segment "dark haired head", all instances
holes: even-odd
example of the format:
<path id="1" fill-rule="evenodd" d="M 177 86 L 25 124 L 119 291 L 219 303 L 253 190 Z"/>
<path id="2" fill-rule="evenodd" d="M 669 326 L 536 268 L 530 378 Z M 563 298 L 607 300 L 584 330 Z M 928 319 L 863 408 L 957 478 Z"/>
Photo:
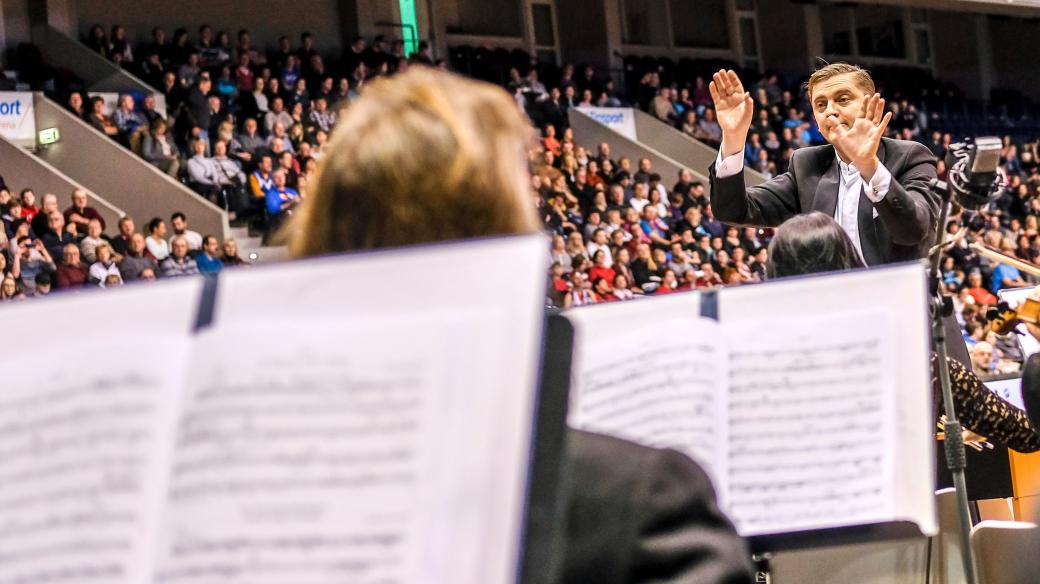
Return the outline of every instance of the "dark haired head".
<path id="1" fill-rule="evenodd" d="M 177 211 L 178 212 L 174 212 L 171 216 L 171 221 L 178 220 L 178 219 L 182 220 L 186 220 L 186 216 L 183 212 Z"/>
<path id="2" fill-rule="evenodd" d="M 147 228 L 150 233 L 154 233 L 157 229 L 163 222 L 162 218 L 155 217 L 148 222 Z"/>
<path id="3" fill-rule="evenodd" d="M 768 257 L 767 270 L 769 277 L 781 277 L 851 269 L 865 267 L 849 237 L 837 222 L 829 216 L 819 211 L 804 215 L 798 215 L 784 222 L 778 229 L 768 248 Z"/>

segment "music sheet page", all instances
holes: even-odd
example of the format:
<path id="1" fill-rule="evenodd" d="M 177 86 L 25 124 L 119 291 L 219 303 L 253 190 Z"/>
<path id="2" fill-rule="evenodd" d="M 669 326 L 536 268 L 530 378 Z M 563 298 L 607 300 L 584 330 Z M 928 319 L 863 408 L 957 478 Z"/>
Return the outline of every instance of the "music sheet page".
<path id="1" fill-rule="evenodd" d="M 699 294 L 686 294 L 619 305 L 573 310 L 566 315 L 575 325 L 575 371 L 569 421 L 576 428 L 612 435 L 650 446 L 681 450 L 699 462 L 711 477 L 719 494 L 724 493 L 727 476 L 725 459 L 727 399 L 725 384 L 726 352 L 718 322 L 699 316 Z"/>
<path id="2" fill-rule="evenodd" d="M 176 406 L 190 337 L 186 335 L 152 336 L 138 330 L 131 340 L 127 336 L 92 338 L 89 343 L 51 343 L 43 350 L 20 355 L 16 363 L 5 367 L 5 381 L 0 397 L 0 582 L 24 584 L 62 582 L 129 584 L 149 581 L 150 570 L 147 560 L 151 552 L 169 453 L 176 424 Z"/>
<path id="3" fill-rule="evenodd" d="M 426 312 L 374 319 L 359 318 L 337 322 L 296 321 L 259 328 L 240 326 L 218 327 L 199 336 L 192 376 L 200 382 L 191 388 L 175 453 L 158 572 L 160 582 L 352 583 L 467 582 L 451 576 L 453 570 L 480 560 L 480 549 L 515 549 L 515 542 L 495 541 L 502 533 L 484 529 L 488 502 L 497 481 L 508 480 L 509 473 L 466 466 L 480 456 L 462 451 L 454 437 L 460 433 L 473 442 L 472 428 L 482 424 L 461 371 L 470 366 L 479 380 L 481 364 L 470 365 L 439 331 L 461 331 L 461 349 L 468 351 L 475 339 L 498 349 L 482 323 L 499 323 L 479 313 L 439 317 Z M 523 465 L 504 451 L 499 453 L 504 464 Z M 495 387 L 478 388 L 494 400 Z M 501 518 L 510 511 L 496 501 Z M 498 441 L 492 436 L 481 436 L 491 445 Z"/>
<path id="4" fill-rule="evenodd" d="M 883 312 L 865 311 L 826 316 L 825 322 L 808 318 L 776 318 L 767 323 L 743 323 L 723 326 L 730 350 L 730 447 L 728 495 L 724 505 L 742 535 L 753 535 L 892 520 L 894 495 L 893 472 L 896 464 L 892 445 L 895 438 L 893 323 Z"/>

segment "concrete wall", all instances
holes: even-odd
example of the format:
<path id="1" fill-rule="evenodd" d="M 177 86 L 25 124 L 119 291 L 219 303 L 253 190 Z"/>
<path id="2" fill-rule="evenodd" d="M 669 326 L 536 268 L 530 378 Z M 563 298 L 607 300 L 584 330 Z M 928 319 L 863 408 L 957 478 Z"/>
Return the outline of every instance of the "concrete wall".
<path id="1" fill-rule="evenodd" d="M 999 18 L 991 17 L 988 22 L 993 63 L 995 72 L 994 87 L 1015 89 L 1035 100 L 1040 93 L 1040 68 L 1037 63 L 1036 50 L 1036 43 L 1040 35 L 1040 22 L 1009 18 Z"/>
<path id="2" fill-rule="evenodd" d="M 699 180 L 708 185 L 708 169 L 715 161 L 718 154 L 717 150 L 681 132 L 646 113 L 635 109 L 636 134 L 639 142 L 654 151 L 658 152 L 692 170 Z M 756 171 L 744 169 L 744 180 L 747 185 L 755 185 L 766 181 L 765 177 Z M 667 179 L 676 177 L 668 177 L 662 174 L 666 184 L 671 184 Z"/>
<path id="3" fill-rule="evenodd" d="M 782 74 L 804 74 L 809 65 L 811 57 L 808 35 L 805 19 L 806 6 L 793 4 L 790 0 L 773 0 L 756 3 L 761 44 L 760 51 L 764 67 Z"/>
<path id="4" fill-rule="evenodd" d="M 956 84 L 971 98 L 978 98 L 982 97 L 979 69 L 979 57 L 977 33 L 974 14 L 959 12 L 930 12 L 934 67 L 938 78 Z"/>
<path id="5" fill-rule="evenodd" d="M 120 209 L 97 195 L 88 188 L 75 181 L 40 157 L 0 136 L 0 176 L 3 176 L 12 192 L 17 192 L 24 188 L 31 188 L 36 193 L 38 203 L 44 194 L 51 193 L 58 197 L 60 209 L 64 209 L 71 204 L 70 195 L 74 189 L 85 189 L 89 195 L 90 205 L 96 208 L 105 220 L 107 233 L 113 234 L 117 233 L 117 222 L 125 213 Z"/>
<path id="6" fill-rule="evenodd" d="M 52 66 L 72 71 L 84 81 L 89 91 L 110 92 L 137 91 L 154 92 L 154 88 L 97 54 L 91 51 L 78 41 L 49 26 L 37 26 L 32 29 L 32 40 L 40 49 L 47 63 Z"/>
<path id="7" fill-rule="evenodd" d="M 0 63 L 9 63 L 9 58 L 6 54 L 7 50 L 13 51 L 17 44 L 30 41 L 30 26 L 27 0 L 0 0 Z"/>
<path id="8" fill-rule="evenodd" d="M 620 32 L 615 45 L 609 41 L 611 27 L 616 27 L 620 24 L 609 22 L 608 16 L 612 14 L 616 19 L 616 10 L 611 14 L 609 3 L 617 4 L 616 0 L 556 0 L 556 13 L 558 21 L 558 28 L 561 33 L 559 41 L 562 61 L 566 63 L 593 63 L 601 72 L 611 65 L 612 49 L 620 44 Z"/>
<path id="9" fill-rule="evenodd" d="M 186 214 L 193 229 L 201 233 L 226 238 L 229 230 L 226 213 L 166 174 L 92 128 L 41 94 L 37 94 L 34 103 L 38 128 L 58 127 L 62 140 L 39 153 L 42 158 L 90 190 L 101 194 L 106 200 L 122 209 L 140 225 L 157 216 L 167 219 L 176 210 Z"/>
<path id="10" fill-rule="evenodd" d="M 295 46 L 301 32 L 313 32 L 318 50 L 339 53 L 342 47 L 339 7 L 337 0 L 294 0 L 290 2 L 263 0 L 248 3 L 205 0 L 182 0 L 171 2 L 128 0 L 74 0 L 80 37 L 85 36 L 92 24 L 100 24 L 108 30 L 114 24 L 125 25 L 134 40 L 147 41 L 154 26 L 162 25 L 171 37 L 174 29 L 184 26 L 195 40 L 199 25 L 210 24 L 215 31 L 228 30 L 233 40 L 238 29 L 248 28 L 259 46 L 273 48 L 280 34 L 292 35 Z M 362 10 L 363 0 L 358 0 L 358 9 Z"/>

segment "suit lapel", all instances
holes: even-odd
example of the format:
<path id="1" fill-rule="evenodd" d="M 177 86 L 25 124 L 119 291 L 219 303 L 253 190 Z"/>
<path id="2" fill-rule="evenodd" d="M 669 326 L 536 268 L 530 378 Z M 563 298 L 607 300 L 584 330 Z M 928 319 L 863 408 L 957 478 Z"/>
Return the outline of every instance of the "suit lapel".
<path id="1" fill-rule="evenodd" d="M 869 266 L 881 264 L 881 254 L 873 214 L 874 206 L 866 194 L 866 184 L 863 184 L 860 190 L 857 220 L 861 247 L 864 261 Z"/>
<path id="2" fill-rule="evenodd" d="M 877 231 L 877 226 L 874 220 L 874 204 L 866 195 L 867 183 L 863 183 L 860 193 L 857 220 L 860 237 L 860 243 L 864 260 L 868 266 L 877 265 L 883 263 L 882 252 Z M 886 154 L 884 139 L 883 138 L 877 153 L 880 164 L 884 165 Z"/>
<path id="3" fill-rule="evenodd" d="M 823 212 L 831 217 L 835 217 L 839 185 L 839 169 L 833 149 L 826 149 L 830 154 L 821 165 L 823 171 L 817 186 L 810 210 Z"/>

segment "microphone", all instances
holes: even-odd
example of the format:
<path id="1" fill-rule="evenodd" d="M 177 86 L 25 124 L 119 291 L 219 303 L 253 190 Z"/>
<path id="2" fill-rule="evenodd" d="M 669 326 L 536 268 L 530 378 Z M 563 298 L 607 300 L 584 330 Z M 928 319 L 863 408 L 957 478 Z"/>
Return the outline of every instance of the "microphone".
<path id="1" fill-rule="evenodd" d="M 946 158 L 946 164 L 948 169 L 946 185 L 939 182 L 936 186 L 943 190 L 948 187 L 950 192 L 963 208 L 970 210 L 979 210 L 1000 197 L 1007 185 L 1007 177 L 999 165 L 1002 147 L 1001 139 L 994 137 L 983 137 L 973 140 L 969 138 L 962 142 L 953 144 L 949 147 Z"/>

